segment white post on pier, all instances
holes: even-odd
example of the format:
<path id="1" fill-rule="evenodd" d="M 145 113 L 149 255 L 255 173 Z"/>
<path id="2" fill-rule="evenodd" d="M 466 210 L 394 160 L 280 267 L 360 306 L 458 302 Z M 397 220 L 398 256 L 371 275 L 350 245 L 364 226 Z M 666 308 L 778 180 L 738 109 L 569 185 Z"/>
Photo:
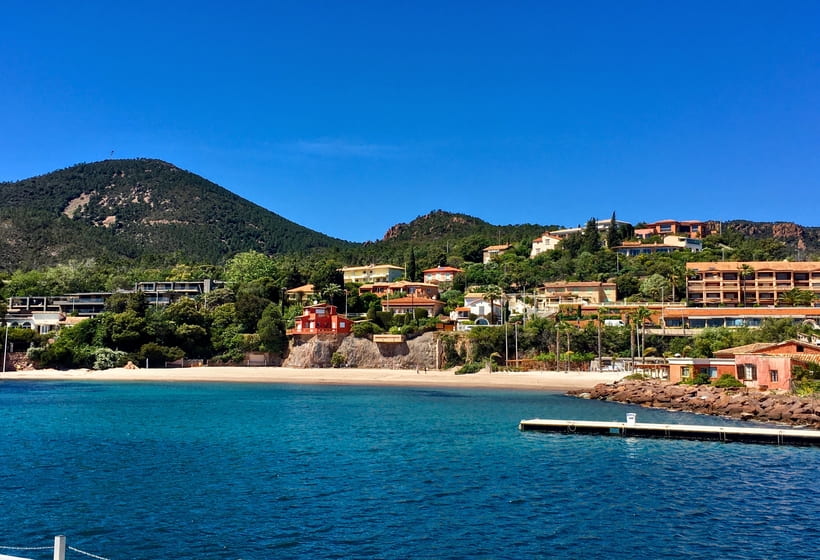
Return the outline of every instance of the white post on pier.
<path id="1" fill-rule="evenodd" d="M 66 538 L 64 535 L 55 536 L 54 545 L 53 560 L 65 560 Z"/>

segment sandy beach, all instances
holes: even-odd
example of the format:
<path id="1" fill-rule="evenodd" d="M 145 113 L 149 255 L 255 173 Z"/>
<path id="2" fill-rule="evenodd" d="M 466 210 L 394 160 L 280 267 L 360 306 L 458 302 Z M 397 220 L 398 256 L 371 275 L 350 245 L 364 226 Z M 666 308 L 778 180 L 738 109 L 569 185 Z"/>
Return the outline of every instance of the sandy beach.
<path id="1" fill-rule="evenodd" d="M 304 369 L 277 367 L 201 367 L 180 369 L 129 369 L 119 368 L 101 371 L 89 370 L 65 370 L 6 371 L 2 376 L 3 381 L 20 380 L 63 380 L 78 381 L 82 380 L 130 382 L 138 381 L 185 382 L 241 382 L 307 384 L 361 385 L 453 387 L 522 389 L 531 390 L 560 391 L 591 388 L 597 384 L 613 382 L 625 376 L 624 372 L 566 372 L 556 371 L 479 373 L 458 375 L 453 371 L 424 371 L 387 369 L 331 368 Z"/>

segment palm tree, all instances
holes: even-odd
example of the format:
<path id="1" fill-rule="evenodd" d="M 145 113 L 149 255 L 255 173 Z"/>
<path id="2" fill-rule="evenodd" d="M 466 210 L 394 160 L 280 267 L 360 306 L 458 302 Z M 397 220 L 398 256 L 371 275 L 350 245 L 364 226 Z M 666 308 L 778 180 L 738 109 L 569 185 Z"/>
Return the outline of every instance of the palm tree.
<path id="1" fill-rule="evenodd" d="M 343 289 L 339 285 L 331 283 L 326 286 L 322 292 L 322 294 L 329 304 L 333 304 L 334 299 L 343 293 L 344 293 Z"/>
<path id="2" fill-rule="evenodd" d="M 644 306 L 640 306 L 633 313 L 633 317 L 637 328 L 640 327 L 640 336 L 638 342 L 638 354 L 643 356 L 643 348 L 645 344 L 645 323 L 646 319 L 650 318 L 652 314 L 650 310 Z"/>
<path id="3" fill-rule="evenodd" d="M 488 300 L 490 305 L 490 310 L 491 324 L 493 323 L 492 319 L 494 319 L 494 302 L 503 298 L 504 294 L 502 290 L 496 285 L 491 285 L 486 288 L 483 296 L 485 300 Z"/>
<path id="4" fill-rule="evenodd" d="M 748 264 L 744 263 L 739 267 L 741 282 L 741 296 L 740 301 L 742 306 L 746 307 L 746 294 L 745 290 L 746 280 L 754 277 L 755 269 Z"/>

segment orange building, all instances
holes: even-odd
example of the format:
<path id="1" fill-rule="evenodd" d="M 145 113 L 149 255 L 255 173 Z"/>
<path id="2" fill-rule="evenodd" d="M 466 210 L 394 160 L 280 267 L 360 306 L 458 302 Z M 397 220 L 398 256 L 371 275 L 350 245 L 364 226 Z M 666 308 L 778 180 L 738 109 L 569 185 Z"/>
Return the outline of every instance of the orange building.
<path id="1" fill-rule="evenodd" d="M 810 291 L 815 294 L 815 305 L 820 305 L 820 268 L 820 262 L 752 261 L 754 262 L 687 262 L 687 300 L 693 306 L 771 306 L 781 304 L 783 293 L 796 289 Z"/>
<path id="2" fill-rule="evenodd" d="M 443 266 L 433 268 L 431 269 L 427 269 L 423 271 L 423 279 L 425 283 L 453 283 L 456 274 L 463 273 L 463 270 L 455 267 Z"/>
<path id="3" fill-rule="evenodd" d="M 713 222 L 690 220 L 686 221 L 670 220 L 662 220 L 646 224 L 645 227 L 635 229 L 634 233 L 636 238 L 645 239 L 654 236 L 659 236 L 674 235 L 692 238 L 702 238 L 712 233 L 716 233 L 715 223 Z"/>
<path id="4" fill-rule="evenodd" d="M 735 375 L 736 367 L 734 359 L 730 358 L 701 358 L 679 357 L 671 357 L 667 359 L 669 375 L 669 382 L 676 383 L 690 381 L 699 375 L 706 374 L 713 381 L 725 374 Z"/>
<path id="5" fill-rule="evenodd" d="M 351 332 L 352 326 L 352 321 L 343 315 L 337 314 L 336 306 L 324 303 L 304 307 L 303 314 L 295 319 L 295 327 L 287 331 L 288 335 L 342 334 L 347 334 Z"/>
<path id="6" fill-rule="evenodd" d="M 429 317 L 434 317 L 441 313 L 444 307 L 444 303 L 439 300 L 421 297 L 414 297 L 410 296 L 384 300 L 382 302 L 382 307 L 385 311 L 389 311 L 397 314 L 412 313 L 419 308 L 427 311 Z"/>
<path id="7" fill-rule="evenodd" d="M 736 367 L 735 376 L 749 387 L 774 389 L 791 390 L 793 374 L 796 367 L 805 366 L 809 364 L 820 364 L 820 346 L 797 340 L 790 340 L 778 343 L 759 343 L 721 350 L 715 353 L 716 358 L 732 358 Z"/>
<path id="8" fill-rule="evenodd" d="M 364 284 L 359 287 L 359 294 L 371 293 L 381 298 L 384 298 L 396 294 L 411 294 L 417 297 L 423 297 L 433 299 L 437 298 L 439 294 L 439 289 L 438 284 L 433 283 L 429 283 L 402 281 L 396 282 L 380 282 L 368 284 Z"/>

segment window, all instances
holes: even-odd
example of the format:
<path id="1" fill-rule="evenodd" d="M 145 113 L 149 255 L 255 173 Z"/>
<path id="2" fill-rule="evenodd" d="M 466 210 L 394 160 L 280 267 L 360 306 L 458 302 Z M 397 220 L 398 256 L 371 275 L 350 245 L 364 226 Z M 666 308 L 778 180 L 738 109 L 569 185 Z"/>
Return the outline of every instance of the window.
<path id="1" fill-rule="evenodd" d="M 689 379 L 691 374 L 690 366 L 682 366 L 681 369 L 681 378 L 684 379 Z"/>
<path id="2" fill-rule="evenodd" d="M 770 373 L 770 380 L 773 384 L 774 383 L 778 382 L 778 378 L 779 378 L 777 370 L 770 370 L 769 375 Z"/>
<path id="3" fill-rule="evenodd" d="M 709 376 L 712 379 L 716 379 L 718 376 L 718 372 L 717 367 L 713 366 L 711 366 L 707 368 Z"/>
<path id="4" fill-rule="evenodd" d="M 748 381 L 752 381 L 757 379 L 756 370 L 756 366 L 753 364 L 742 364 L 743 372 L 743 380 Z"/>

